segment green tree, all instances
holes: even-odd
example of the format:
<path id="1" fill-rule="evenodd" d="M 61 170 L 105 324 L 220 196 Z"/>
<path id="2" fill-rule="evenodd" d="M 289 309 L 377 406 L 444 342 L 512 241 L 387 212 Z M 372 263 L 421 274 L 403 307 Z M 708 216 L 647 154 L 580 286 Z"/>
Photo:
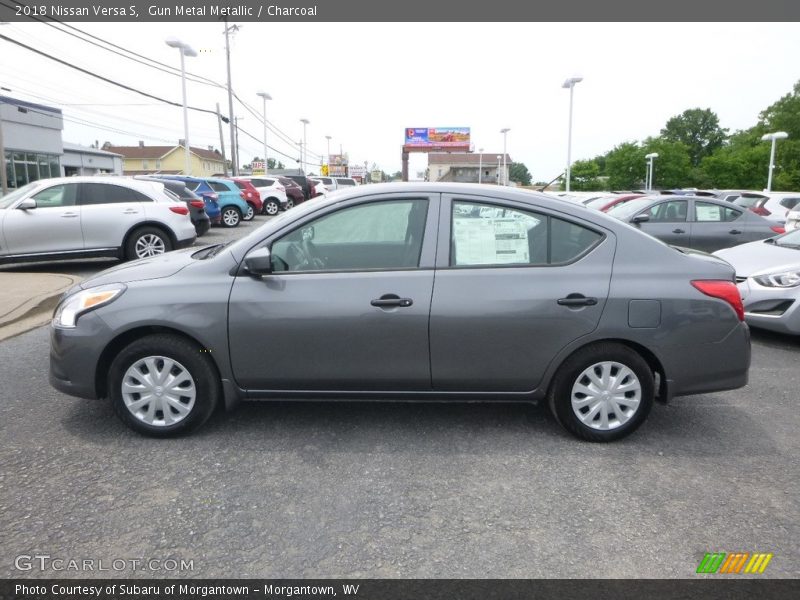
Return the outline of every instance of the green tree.
<path id="1" fill-rule="evenodd" d="M 657 153 L 658 157 L 654 160 L 653 171 L 653 180 L 651 184 L 654 189 L 671 189 L 685 187 L 691 183 L 692 173 L 690 163 L 690 150 L 684 143 L 667 140 L 663 137 L 646 139 L 643 148 L 644 154 Z M 645 158 L 642 163 L 641 168 L 645 170 L 647 161 Z"/>
<path id="2" fill-rule="evenodd" d="M 571 190 L 578 191 L 595 191 L 602 190 L 605 186 L 604 180 L 600 179 L 600 167 L 594 158 L 591 160 L 584 160 L 576 161 L 572 164 L 570 174 L 570 184 Z"/>
<path id="3" fill-rule="evenodd" d="M 646 153 L 636 142 L 624 142 L 606 154 L 605 160 L 606 172 L 608 179 L 608 188 L 613 189 L 624 190 L 644 188 L 646 161 L 644 157 Z"/>
<path id="4" fill-rule="evenodd" d="M 691 165 L 697 168 L 704 157 L 709 156 L 723 145 L 727 137 L 727 129 L 720 128 L 718 116 L 709 109 L 694 108 L 686 110 L 680 115 L 673 117 L 667 121 L 666 125 L 661 131 L 661 137 L 667 141 L 682 143 L 687 147 Z"/>
<path id="5" fill-rule="evenodd" d="M 527 186 L 531 185 L 531 175 L 526 166 L 522 163 L 512 162 L 509 166 L 509 179 L 518 183 L 523 186 Z"/>
<path id="6" fill-rule="evenodd" d="M 720 189 L 749 189 L 758 190 L 764 188 L 766 184 L 770 150 L 769 144 L 760 141 L 760 130 L 752 127 L 749 131 L 738 132 L 731 137 L 729 143 L 718 150 L 712 155 L 704 158 L 700 166 L 701 172 L 705 177 L 709 187 L 714 187 Z"/>

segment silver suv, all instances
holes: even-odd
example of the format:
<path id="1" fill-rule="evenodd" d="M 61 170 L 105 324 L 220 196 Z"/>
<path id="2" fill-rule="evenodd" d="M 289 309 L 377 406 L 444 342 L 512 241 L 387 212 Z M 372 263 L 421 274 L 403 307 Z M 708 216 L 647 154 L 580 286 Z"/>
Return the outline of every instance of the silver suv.
<path id="1" fill-rule="evenodd" d="M 165 193 L 163 184 L 158 182 L 95 176 L 46 179 L 33 182 L 0 198 L 0 263 L 102 256 L 111 256 L 129 260 L 161 254 L 170 250 L 191 245 L 197 237 L 185 203 Z"/>

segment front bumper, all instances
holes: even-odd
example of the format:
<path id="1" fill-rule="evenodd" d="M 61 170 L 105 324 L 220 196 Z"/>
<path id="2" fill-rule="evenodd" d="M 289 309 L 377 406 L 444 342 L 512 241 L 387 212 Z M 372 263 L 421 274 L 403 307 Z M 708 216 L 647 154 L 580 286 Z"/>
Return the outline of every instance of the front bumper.
<path id="1" fill-rule="evenodd" d="M 49 383 L 56 389 L 66 394 L 83 398 L 94 399 L 99 397 L 96 378 L 97 368 L 101 358 L 102 351 L 112 338 L 111 330 L 95 312 L 91 311 L 80 316 L 77 327 L 70 329 L 57 328 L 50 324 L 50 352 Z"/>

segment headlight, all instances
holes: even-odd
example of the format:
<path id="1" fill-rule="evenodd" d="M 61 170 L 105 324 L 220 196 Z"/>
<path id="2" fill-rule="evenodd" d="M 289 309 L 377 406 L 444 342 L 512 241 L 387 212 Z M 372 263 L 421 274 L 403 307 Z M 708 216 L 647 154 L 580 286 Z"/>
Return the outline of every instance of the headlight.
<path id="1" fill-rule="evenodd" d="M 53 320 L 53 326 L 61 328 L 75 328 L 78 317 L 82 314 L 111 302 L 122 294 L 127 288 L 124 284 L 119 283 L 99 286 L 80 291 L 64 299 L 56 309 Z"/>
<path id="2" fill-rule="evenodd" d="M 790 271 L 754 277 L 753 278 L 756 282 L 763 286 L 770 287 L 787 288 L 800 286 L 800 270 Z"/>

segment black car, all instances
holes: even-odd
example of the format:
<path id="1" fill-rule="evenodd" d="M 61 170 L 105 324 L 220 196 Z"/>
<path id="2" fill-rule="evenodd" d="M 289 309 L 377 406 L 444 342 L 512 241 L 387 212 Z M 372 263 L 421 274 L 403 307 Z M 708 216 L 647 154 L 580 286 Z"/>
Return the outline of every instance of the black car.
<path id="1" fill-rule="evenodd" d="M 299 185 L 303 192 L 304 198 L 306 200 L 310 199 L 312 194 L 312 186 L 305 174 L 304 175 L 300 169 L 270 169 L 270 175 L 273 176 L 284 177 L 292 179 Z"/>
<path id="2" fill-rule="evenodd" d="M 205 211 L 205 204 L 203 199 L 187 187 L 184 182 L 176 180 L 170 180 L 161 178 L 142 176 L 136 176 L 135 179 L 147 180 L 162 183 L 167 191 L 172 193 L 185 202 L 190 212 L 190 217 L 198 236 L 204 235 L 210 228 L 210 219 L 208 215 Z"/>

